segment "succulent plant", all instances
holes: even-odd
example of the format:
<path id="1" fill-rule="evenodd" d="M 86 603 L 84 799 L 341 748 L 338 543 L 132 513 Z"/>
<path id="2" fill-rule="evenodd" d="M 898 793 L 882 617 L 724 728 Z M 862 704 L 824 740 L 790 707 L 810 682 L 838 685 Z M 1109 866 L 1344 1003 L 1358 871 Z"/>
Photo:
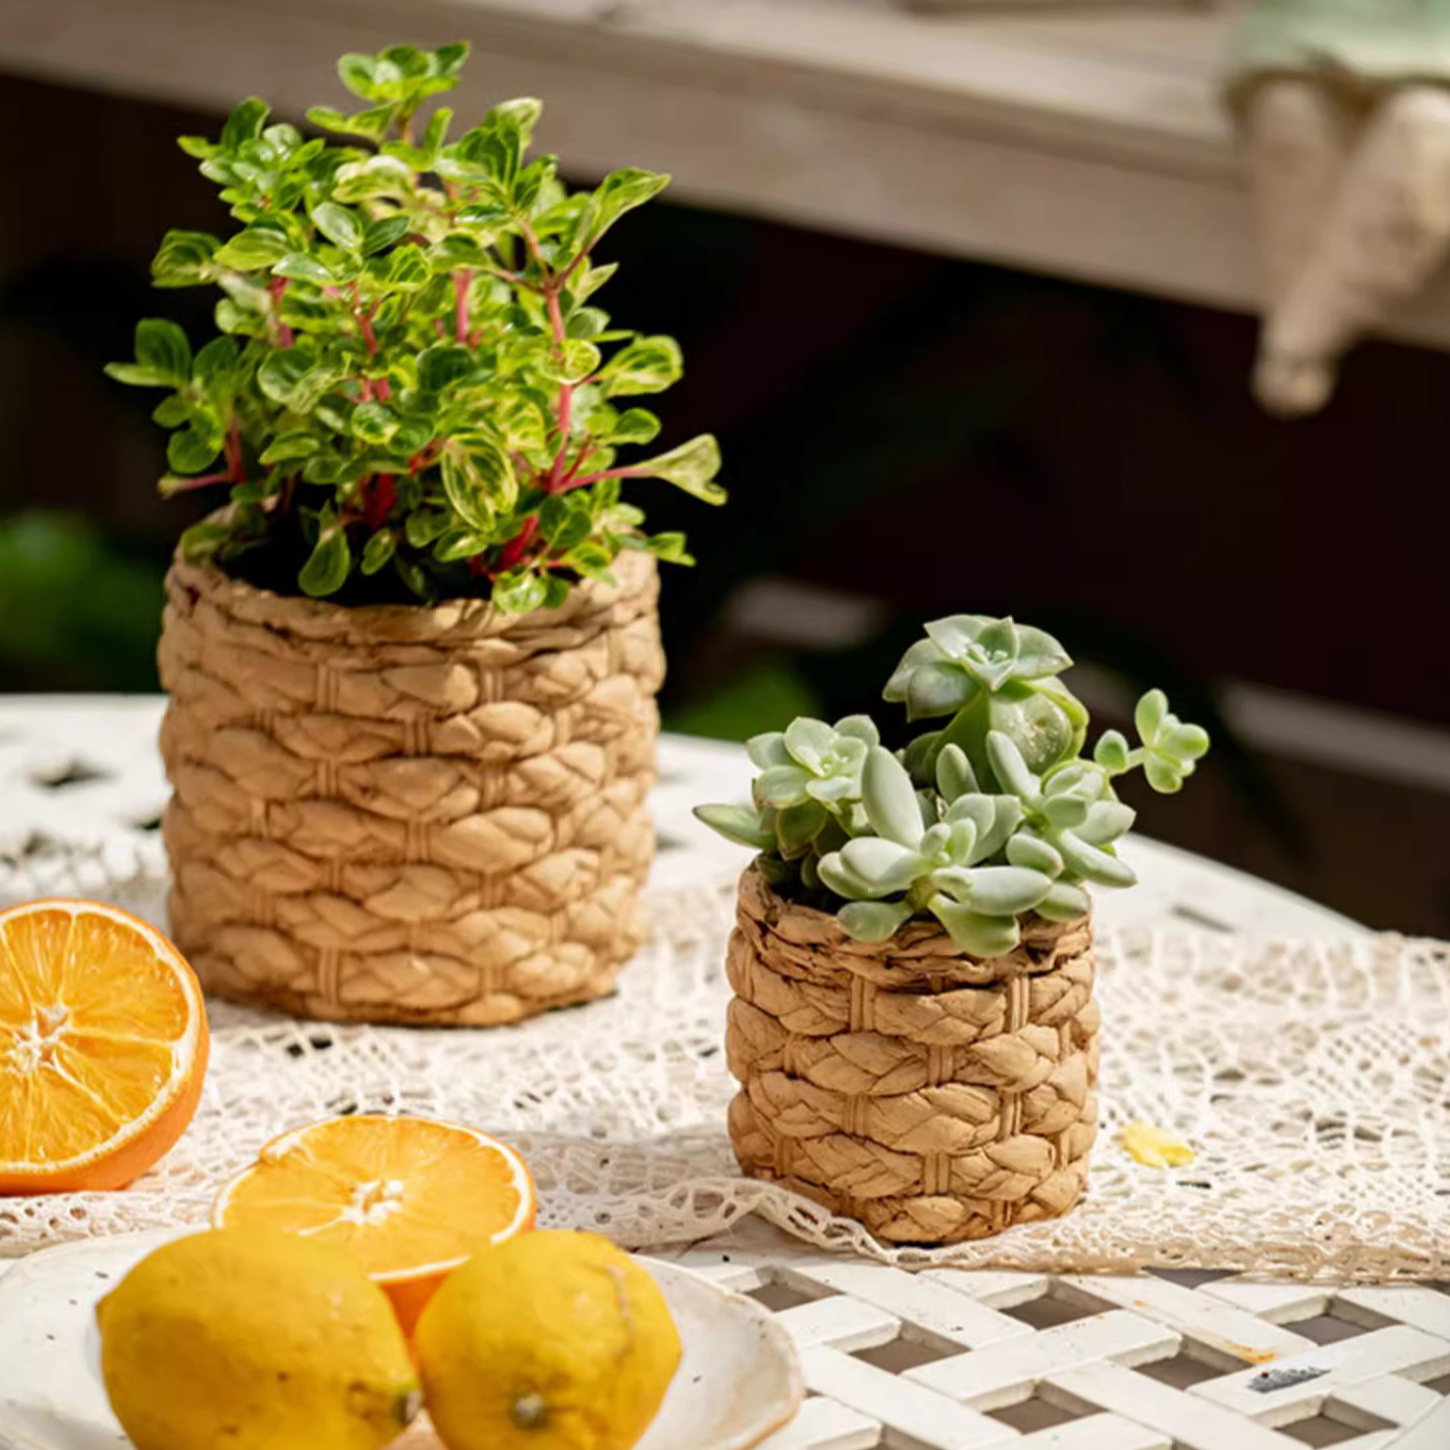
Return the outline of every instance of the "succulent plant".
<path id="1" fill-rule="evenodd" d="M 1009 620 L 960 614 L 926 625 L 927 637 L 909 648 L 885 688 L 886 699 L 906 703 L 909 719 L 952 715 L 945 727 L 917 736 L 899 753 L 886 749 L 872 720 L 850 716 L 833 726 L 808 718 L 746 742 L 758 770 L 751 806 L 700 806 L 696 816 L 728 838 L 759 851 L 758 867 L 775 888 L 833 909 L 847 934 L 866 943 L 888 941 L 908 920 L 935 917 L 963 952 L 982 958 L 1000 954 L 1018 944 L 1023 914 L 1071 922 L 1091 909 L 1084 885 L 1127 888 L 1137 879 L 1115 850 L 1136 816 L 1115 794 L 1114 779 L 1140 767 L 1152 789 L 1175 793 L 1209 747 L 1207 732 L 1172 715 L 1161 690 L 1144 695 L 1135 712 L 1136 749 L 1116 730 L 1101 735 L 1090 759 L 1081 755 L 1089 722 L 1087 710 L 1056 677 L 1072 662 L 1052 636 Z"/>

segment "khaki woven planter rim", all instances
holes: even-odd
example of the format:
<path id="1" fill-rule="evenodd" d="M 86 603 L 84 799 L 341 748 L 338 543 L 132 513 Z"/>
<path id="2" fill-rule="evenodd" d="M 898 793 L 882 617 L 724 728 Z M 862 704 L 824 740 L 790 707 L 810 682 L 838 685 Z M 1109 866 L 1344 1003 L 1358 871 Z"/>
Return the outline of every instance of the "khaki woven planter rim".
<path id="1" fill-rule="evenodd" d="M 272 592 L 178 557 L 170 569 L 159 665 L 171 698 L 162 729 L 162 755 L 175 792 L 162 823 L 173 870 L 171 929 L 210 991 L 314 1017 L 491 1025 L 603 994 L 643 938 L 638 896 L 653 857 L 653 833 L 645 799 L 655 776 L 656 691 L 664 673 L 656 608 L 658 577 L 652 556 L 628 551 L 615 564 L 616 585 L 582 582 L 559 607 L 518 617 L 479 600 L 355 608 Z"/>
<path id="2" fill-rule="evenodd" d="M 993 959 L 968 958 L 933 923 L 911 922 L 886 944 L 850 940 L 831 914 L 785 900 L 751 867 L 742 875 L 727 965 L 734 996 L 727 1026 L 727 1059 L 741 1087 L 729 1111 L 729 1129 L 741 1167 L 752 1176 L 777 1181 L 896 1242 L 941 1243 L 984 1237 L 1010 1226 L 1062 1215 L 1076 1203 L 1086 1183 L 1088 1154 L 1096 1132 L 1099 1012 L 1092 994 L 1094 971 L 1091 919 L 1064 925 L 1026 916 L 1019 948 Z"/>

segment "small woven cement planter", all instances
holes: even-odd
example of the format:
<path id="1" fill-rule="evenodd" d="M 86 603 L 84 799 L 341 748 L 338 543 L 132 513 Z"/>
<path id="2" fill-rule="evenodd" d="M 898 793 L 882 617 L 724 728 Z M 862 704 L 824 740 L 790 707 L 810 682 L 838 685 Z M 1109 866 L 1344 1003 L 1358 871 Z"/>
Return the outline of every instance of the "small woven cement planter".
<path id="1" fill-rule="evenodd" d="M 728 1119 L 736 1154 L 747 1174 L 781 1183 L 895 1242 L 942 1243 L 986 1237 L 1012 1225 L 1057 1217 L 1072 1208 L 1083 1191 L 1097 1119 L 1098 1008 L 1092 997 L 1094 966 L 1090 917 L 1065 926 L 1029 916 L 1022 923 L 1022 944 L 1010 954 L 984 961 L 963 956 L 944 932 L 929 923 L 910 923 L 884 945 L 852 941 L 828 913 L 794 904 L 774 893 L 752 866 L 742 877 L 727 966 L 735 997 L 730 1007 L 727 1048 L 730 1069 L 741 1085 Z"/>
<path id="2" fill-rule="evenodd" d="M 171 698 L 162 730 L 162 754 L 174 791 L 163 825 L 173 870 L 171 932 L 212 993 L 326 1019 L 495 1025 L 604 995 L 644 935 L 638 899 L 655 845 L 645 799 L 655 776 L 656 692 L 663 676 L 654 560 L 627 552 L 614 565 L 618 588 L 583 582 L 560 607 L 523 616 L 500 614 L 483 601 L 459 600 L 428 607 L 350 607 L 270 593 L 178 559 L 170 571 L 159 671 Z"/>

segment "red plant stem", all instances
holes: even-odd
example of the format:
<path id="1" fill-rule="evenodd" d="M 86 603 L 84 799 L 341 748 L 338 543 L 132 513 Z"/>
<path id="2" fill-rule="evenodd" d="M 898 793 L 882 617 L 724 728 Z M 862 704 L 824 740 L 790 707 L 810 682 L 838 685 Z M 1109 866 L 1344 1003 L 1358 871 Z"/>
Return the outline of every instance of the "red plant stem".
<path id="1" fill-rule="evenodd" d="M 550 287 L 545 293 L 547 311 L 554 338 L 556 352 L 562 355 L 564 345 L 566 338 L 566 332 L 559 300 L 559 292 L 557 287 Z"/>
<path id="2" fill-rule="evenodd" d="M 173 476 L 167 480 L 165 486 L 168 493 L 184 491 L 221 482 L 235 482 L 230 466 L 228 469 L 205 475 L 183 478 Z"/>
<path id="3" fill-rule="evenodd" d="M 593 443 L 588 440 L 588 436 L 586 433 L 586 439 L 561 482 L 566 485 L 578 476 L 585 461 L 597 451 Z"/>
<path id="4" fill-rule="evenodd" d="M 567 283 L 580 264 L 586 261 L 590 250 L 594 244 L 594 240 L 590 240 L 570 262 L 558 279 L 561 287 Z"/>
<path id="5" fill-rule="evenodd" d="M 569 382 L 562 382 L 560 387 L 557 409 L 557 424 L 560 437 L 560 444 L 544 484 L 545 491 L 551 493 L 558 492 L 564 473 L 565 460 L 570 441 L 573 387 Z M 559 285 L 555 283 L 548 286 L 545 293 L 546 305 L 556 352 L 562 359 L 566 338 L 566 330 L 559 299 Z"/>
<path id="6" fill-rule="evenodd" d="M 371 401 L 373 397 L 373 381 L 365 376 L 358 378 L 359 388 L 359 402 L 365 402 Z"/>
<path id="7" fill-rule="evenodd" d="M 374 389 L 377 399 L 382 402 L 390 401 L 391 391 L 389 379 L 384 376 L 374 380 Z"/>
<path id="8" fill-rule="evenodd" d="M 224 440 L 223 453 L 227 468 L 209 474 L 185 478 L 175 478 L 168 483 L 168 492 L 178 492 L 223 482 L 237 484 L 246 483 L 243 465 L 243 457 L 239 426 L 233 423 Z"/>
<path id="9" fill-rule="evenodd" d="M 561 441 L 544 483 L 544 492 L 553 493 L 560 491 L 564 476 L 565 461 L 570 439 L 573 387 L 568 382 L 561 384 L 557 409 L 558 416 L 557 421 Z"/>
<path id="10" fill-rule="evenodd" d="M 361 309 L 358 284 L 354 282 L 352 288 L 352 310 L 369 355 L 374 357 L 379 349 L 372 328 L 372 318 L 378 304 L 376 301 L 366 312 Z"/>
<path id="11" fill-rule="evenodd" d="M 396 500 L 395 474 L 378 474 L 367 488 L 366 499 L 362 515 L 364 523 L 370 528 L 376 529 L 381 527 Z"/>
<path id="12" fill-rule="evenodd" d="M 539 527 L 538 516 L 531 516 L 525 522 L 518 534 L 504 545 L 498 558 L 497 571 L 501 572 L 511 568 L 518 563 L 525 551 L 536 535 Z"/>
<path id="13" fill-rule="evenodd" d="M 468 337 L 468 293 L 473 276 L 473 269 L 465 267 L 451 274 L 455 297 L 455 337 L 457 342 L 467 345 Z"/>
<path id="14" fill-rule="evenodd" d="M 587 442 L 561 477 L 553 481 L 546 475 L 541 485 L 547 493 L 554 495 L 570 491 L 577 486 L 576 480 L 585 459 L 596 450 Z"/>
<path id="15" fill-rule="evenodd" d="M 431 466 L 436 462 L 442 451 L 442 445 L 436 441 L 427 445 L 411 457 L 409 461 L 409 474 L 416 474 L 426 468 Z"/>
<path id="16" fill-rule="evenodd" d="M 638 468 L 625 468 L 608 469 L 582 476 L 576 476 L 565 479 L 559 492 L 588 485 L 605 479 L 614 478 L 643 477 L 648 475 Z"/>
<path id="17" fill-rule="evenodd" d="M 542 272 L 547 272 L 547 264 L 543 255 L 537 238 L 527 221 L 520 221 L 520 229 L 530 253 Z"/>
<path id="18" fill-rule="evenodd" d="M 277 345 L 282 348 L 292 348 L 295 340 L 293 330 L 281 320 L 280 311 L 281 299 L 289 284 L 289 278 L 273 276 L 269 281 L 268 288 L 273 304 L 273 315 L 276 331 Z"/>
<path id="19" fill-rule="evenodd" d="M 229 429 L 224 446 L 224 455 L 228 464 L 228 477 L 234 483 L 245 483 L 239 425 L 233 424 Z"/>

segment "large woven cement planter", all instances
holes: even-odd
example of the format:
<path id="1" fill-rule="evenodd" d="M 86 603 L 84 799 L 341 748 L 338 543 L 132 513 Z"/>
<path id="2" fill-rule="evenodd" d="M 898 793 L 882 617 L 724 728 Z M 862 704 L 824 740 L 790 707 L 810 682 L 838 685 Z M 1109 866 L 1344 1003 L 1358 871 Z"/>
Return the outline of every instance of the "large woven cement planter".
<path id="1" fill-rule="evenodd" d="M 645 798 L 654 778 L 658 725 L 654 694 L 663 676 L 654 559 L 628 552 L 615 565 L 618 588 L 584 583 L 559 608 L 522 616 L 499 614 L 482 601 L 450 601 L 434 607 L 348 607 L 261 591 L 203 565 L 172 564 L 159 663 L 171 699 L 162 730 L 162 754 L 174 792 L 163 822 L 173 877 L 171 932 L 211 992 L 308 1016 L 392 1022 L 498 1024 L 605 994 L 644 934 L 638 899 L 655 845 Z"/>
<path id="2" fill-rule="evenodd" d="M 1084 1189 L 1097 1120 L 1098 1008 L 1092 997 L 1094 966 L 1090 917 L 1068 926 L 1026 917 L 1018 949 L 986 961 L 965 957 L 935 925 L 911 923 L 885 945 L 852 942 L 827 913 L 793 904 L 771 890 L 752 866 L 742 878 L 727 963 L 732 990 L 727 1047 L 730 1069 L 742 1086 L 730 1110 L 729 1129 L 741 1166 L 752 1176 L 773 1180 L 863 1224 L 882 1239 L 910 1243 L 944 1243 L 990 1236 L 1009 1226 L 1056 1217 L 1071 1209 Z"/>

